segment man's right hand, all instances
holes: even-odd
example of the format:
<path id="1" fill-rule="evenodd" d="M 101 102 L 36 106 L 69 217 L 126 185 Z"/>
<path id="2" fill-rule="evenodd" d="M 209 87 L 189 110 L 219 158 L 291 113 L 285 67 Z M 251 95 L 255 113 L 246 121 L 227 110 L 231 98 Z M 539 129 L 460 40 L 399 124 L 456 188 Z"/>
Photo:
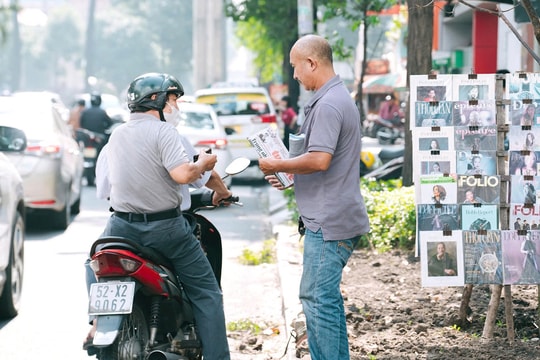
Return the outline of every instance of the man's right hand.
<path id="1" fill-rule="evenodd" d="M 205 152 L 208 150 L 205 150 L 201 149 L 199 153 L 197 163 L 201 165 L 205 171 L 211 171 L 215 166 L 217 162 L 217 155 Z"/>

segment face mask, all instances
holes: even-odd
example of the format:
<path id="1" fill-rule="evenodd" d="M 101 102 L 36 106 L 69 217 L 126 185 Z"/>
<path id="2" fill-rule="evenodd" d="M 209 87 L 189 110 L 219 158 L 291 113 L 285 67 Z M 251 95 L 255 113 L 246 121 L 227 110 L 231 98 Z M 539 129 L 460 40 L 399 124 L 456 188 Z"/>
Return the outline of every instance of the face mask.
<path id="1" fill-rule="evenodd" d="M 180 116 L 179 111 L 176 107 L 171 105 L 167 103 L 167 105 L 173 110 L 169 113 L 163 112 L 164 117 L 166 121 L 167 122 L 171 124 L 175 127 L 179 124 L 180 120 Z"/>

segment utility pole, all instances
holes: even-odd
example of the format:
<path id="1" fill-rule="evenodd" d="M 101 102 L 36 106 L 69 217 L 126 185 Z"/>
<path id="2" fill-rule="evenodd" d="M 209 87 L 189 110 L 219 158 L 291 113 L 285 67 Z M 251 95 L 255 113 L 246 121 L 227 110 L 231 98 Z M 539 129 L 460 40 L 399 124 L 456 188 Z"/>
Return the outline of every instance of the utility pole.
<path id="1" fill-rule="evenodd" d="M 298 14 L 298 31 L 299 37 L 309 34 L 314 34 L 314 28 L 313 21 L 314 17 L 313 6 L 312 0 L 297 0 Z M 310 94 L 308 94 L 304 87 L 300 86 L 299 92 L 298 107 L 299 108 L 298 115 L 298 123 L 302 125 L 304 118 L 304 113 L 303 108 L 305 103 L 309 100 Z"/>

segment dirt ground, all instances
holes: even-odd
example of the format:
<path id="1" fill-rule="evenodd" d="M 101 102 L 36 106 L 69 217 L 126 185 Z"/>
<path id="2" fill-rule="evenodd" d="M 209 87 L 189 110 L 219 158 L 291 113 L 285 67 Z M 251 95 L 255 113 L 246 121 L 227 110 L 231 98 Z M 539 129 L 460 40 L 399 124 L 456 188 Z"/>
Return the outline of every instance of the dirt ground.
<path id="1" fill-rule="evenodd" d="M 342 287 L 348 323 L 351 359 L 391 360 L 410 359 L 448 360 L 463 359 L 540 359 L 540 323 L 536 314 L 538 302 L 537 286 L 512 286 L 515 340 L 512 344 L 507 341 L 504 300 L 501 296 L 493 337 L 489 340 L 482 337 L 485 317 L 491 297 L 490 285 L 474 286 L 470 302 L 469 326 L 455 326 L 459 318 L 463 287 L 420 288 L 420 264 L 413 254 L 398 252 L 379 254 L 363 251 L 354 252 L 343 275 Z"/>

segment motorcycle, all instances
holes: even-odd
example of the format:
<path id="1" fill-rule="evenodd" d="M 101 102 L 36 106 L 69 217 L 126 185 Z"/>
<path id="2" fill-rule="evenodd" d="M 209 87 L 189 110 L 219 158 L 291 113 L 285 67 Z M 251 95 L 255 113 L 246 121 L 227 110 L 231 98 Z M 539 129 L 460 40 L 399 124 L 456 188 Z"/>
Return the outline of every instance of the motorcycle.
<path id="1" fill-rule="evenodd" d="M 398 179 L 402 176 L 402 173 L 404 161 L 404 147 L 390 149 L 386 148 L 381 149 L 378 154 L 368 151 L 362 151 L 360 155 L 361 162 L 360 163 L 360 176 L 367 179 L 383 180 Z"/>
<path id="2" fill-rule="evenodd" d="M 384 145 L 389 144 L 393 144 L 399 139 L 404 139 L 405 133 L 405 126 L 404 119 L 397 114 L 394 119 L 390 120 L 379 118 L 379 120 L 381 127 L 377 130 L 376 134 L 379 144 Z"/>
<path id="3" fill-rule="evenodd" d="M 152 360 L 200 360 L 202 356 L 202 346 L 197 333 L 197 325 L 194 318 L 191 304 L 169 261 L 161 254 L 130 239 L 110 236 L 96 240 L 90 250 L 91 260 L 90 265 L 99 281 L 91 285 L 89 296 L 89 314 L 96 316 L 97 329 L 93 341 L 94 352 L 99 360 L 127 360 L 131 359 Z M 198 213 L 200 210 L 216 208 L 212 203 L 212 191 L 204 188 L 190 192 L 192 204 L 189 212 L 197 221 L 195 233 L 208 259 L 219 285 L 221 280 L 222 248 L 220 233 L 210 221 Z M 248 167 L 250 159 L 238 158 L 226 167 L 227 176 L 238 174 Z M 241 205 L 237 196 L 225 199 L 223 203 Z"/>
<path id="4" fill-rule="evenodd" d="M 76 140 L 80 143 L 83 148 L 84 163 L 83 170 L 83 177 L 85 177 L 87 181 L 87 185 L 92 186 L 95 184 L 95 169 L 98 155 L 101 150 L 107 141 L 106 136 L 82 128 L 76 129 Z"/>

